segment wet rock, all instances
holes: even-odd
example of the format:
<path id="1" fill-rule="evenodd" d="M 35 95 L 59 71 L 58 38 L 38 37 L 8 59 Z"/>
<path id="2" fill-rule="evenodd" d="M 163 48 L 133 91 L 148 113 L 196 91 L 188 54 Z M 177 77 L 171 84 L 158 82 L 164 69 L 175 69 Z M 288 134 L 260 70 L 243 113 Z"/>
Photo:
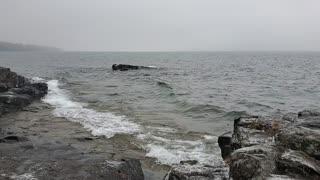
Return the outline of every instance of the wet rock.
<path id="1" fill-rule="evenodd" d="M 130 65 L 124 64 L 113 64 L 112 66 L 112 70 L 116 71 L 118 70 L 122 71 L 135 70 L 141 69 L 145 68 L 146 70 L 146 68 L 149 69 L 149 67 L 141 66 Z"/>
<path id="2" fill-rule="evenodd" d="M 139 160 L 128 159 L 124 160 L 124 159 L 120 161 L 105 161 L 103 164 L 103 173 L 108 179 L 127 180 L 142 180 L 144 179 L 144 175 L 142 170 L 141 165 Z"/>
<path id="3" fill-rule="evenodd" d="M 288 150 L 284 153 L 283 153 L 277 162 L 277 166 L 279 170 L 290 174 L 293 176 L 299 176 L 308 177 L 308 179 L 320 179 L 320 162 L 310 157 L 305 153 L 300 151 L 296 151 Z"/>
<path id="4" fill-rule="evenodd" d="M 241 148 L 246 147 L 262 144 L 271 143 L 273 142 L 272 123 L 273 122 L 265 120 L 258 118 L 260 117 L 253 116 L 251 117 L 241 117 L 237 119 L 235 119 L 234 124 L 234 131 L 232 137 L 232 146 L 233 150 Z"/>
<path id="5" fill-rule="evenodd" d="M 17 74 L 17 73 L 11 71 L 10 68 L 8 68 L 0 67 L 0 83 L 2 83 L 2 86 L 7 87 L 9 89 L 11 88 L 22 87 L 26 85 L 30 84 L 30 81 L 22 76 L 18 75 Z"/>
<path id="6" fill-rule="evenodd" d="M 307 110 L 303 110 L 305 111 L 302 111 L 298 113 L 298 117 L 301 118 L 312 116 L 320 116 L 320 112 L 313 111 Z"/>
<path id="7" fill-rule="evenodd" d="M 7 92 L 9 88 L 5 83 L 0 83 L 0 93 L 5 92 Z"/>
<path id="8" fill-rule="evenodd" d="M 188 163 L 185 162 L 178 165 L 173 166 L 166 176 L 163 178 L 166 180 L 225 180 L 229 179 L 229 171 L 227 165 L 222 162 L 212 166 L 204 165 L 200 164 Z"/>
<path id="9" fill-rule="evenodd" d="M 47 93 L 47 84 L 45 83 L 37 83 L 33 84 L 29 85 L 31 86 L 27 86 L 20 88 L 14 88 L 9 90 L 17 94 L 24 95 L 28 95 L 32 97 L 34 99 L 39 99 L 46 95 Z"/>
<path id="10" fill-rule="evenodd" d="M 0 104 L 2 113 L 15 112 L 22 109 L 25 106 L 31 103 L 31 97 L 27 95 L 20 95 L 8 92 L 4 93 L 0 93 Z"/>
<path id="11" fill-rule="evenodd" d="M 232 178 L 236 180 L 259 179 L 264 179 L 268 177 L 276 171 L 276 160 L 279 154 L 277 149 L 273 146 L 265 145 L 257 145 L 255 146 L 247 147 L 239 149 L 233 152 L 230 157 L 230 174 Z"/>
<path id="12" fill-rule="evenodd" d="M 286 129 L 284 129 L 278 133 L 276 140 L 276 141 L 279 145 L 289 149 L 302 151 L 306 153 L 310 156 L 320 160 L 320 131 L 319 127 L 320 117 L 318 121 L 303 122 L 299 124 L 298 124 Z"/>
<path id="13" fill-rule="evenodd" d="M 8 68 L 0 67 L 0 114 L 11 112 L 15 112 L 30 104 L 34 100 L 42 98 L 47 92 L 48 88 L 46 83 L 32 83 L 26 78 L 17 74 L 17 73 L 13 72 Z"/>
<path id="14" fill-rule="evenodd" d="M 230 134 L 226 134 L 219 137 L 218 142 L 222 152 L 222 156 L 228 161 L 231 177 L 236 180 L 240 179 L 320 179 L 319 173 L 320 167 L 319 161 L 320 159 L 320 113 L 312 111 L 304 111 L 297 113 L 290 113 L 283 115 L 277 114 L 271 117 L 240 117 L 234 121 L 234 131 L 230 141 Z M 228 156 L 230 150 L 235 152 Z M 231 148 L 229 147 L 231 142 Z"/>
<path id="15" fill-rule="evenodd" d="M 233 151 L 232 146 L 232 132 L 228 132 L 224 134 L 220 136 L 219 135 L 218 142 L 219 146 L 221 150 L 221 155 L 223 159 L 226 159 L 232 152 Z"/>
<path id="16" fill-rule="evenodd" d="M 47 94 L 48 89 L 48 85 L 45 83 L 32 83 L 31 86 L 35 88 L 41 92 L 42 94 L 42 96 L 46 94 Z"/>

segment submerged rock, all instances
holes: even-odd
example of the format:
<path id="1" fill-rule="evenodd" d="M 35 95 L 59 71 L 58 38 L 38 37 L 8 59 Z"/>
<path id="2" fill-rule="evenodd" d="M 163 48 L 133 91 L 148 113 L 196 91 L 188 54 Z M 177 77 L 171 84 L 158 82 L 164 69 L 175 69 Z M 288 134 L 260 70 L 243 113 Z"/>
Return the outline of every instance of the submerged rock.
<path id="1" fill-rule="evenodd" d="M 133 70 L 144 69 L 142 68 L 146 69 L 150 69 L 150 67 L 142 66 L 131 65 L 123 64 L 113 64 L 112 66 L 112 70 L 117 71 L 117 70 L 124 71 Z"/>

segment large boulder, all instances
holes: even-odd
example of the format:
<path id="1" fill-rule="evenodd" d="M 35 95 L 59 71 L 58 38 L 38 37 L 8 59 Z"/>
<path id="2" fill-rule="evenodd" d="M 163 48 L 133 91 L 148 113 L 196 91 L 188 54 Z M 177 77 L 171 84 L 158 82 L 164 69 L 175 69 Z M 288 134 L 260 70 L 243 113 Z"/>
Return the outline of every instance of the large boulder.
<path id="1" fill-rule="evenodd" d="M 260 179 L 264 179 L 268 177 L 276 171 L 276 160 L 279 155 L 279 153 L 276 147 L 268 145 L 257 145 L 255 146 L 247 147 L 239 149 L 233 152 L 229 158 L 230 162 L 230 174 L 233 179 L 237 180 Z"/>
<path id="2" fill-rule="evenodd" d="M 306 153 L 310 156 L 320 160 L 320 113 L 311 111 L 303 111 L 298 113 L 299 118 L 297 122 L 286 128 L 280 130 L 276 137 L 276 142 L 281 146 L 285 148 L 295 150 L 302 151 Z"/>
<path id="3" fill-rule="evenodd" d="M 27 78 L 22 77 L 24 76 L 17 75 L 17 73 L 11 71 L 10 68 L 8 68 L 0 67 L 0 79 L 1 87 L 0 89 L 5 89 L 2 87 L 6 87 L 8 89 L 13 88 L 22 87 L 31 83 L 30 82 Z"/>
<path id="4" fill-rule="evenodd" d="M 252 146 L 262 144 L 268 144 L 273 142 L 273 134 L 274 136 L 273 129 L 277 127 L 273 127 L 273 121 L 260 118 L 256 116 L 253 116 L 249 117 L 241 117 L 237 119 L 235 119 L 234 124 L 234 131 L 232 137 L 232 148 L 235 150 L 240 148 Z"/>
<path id="5" fill-rule="evenodd" d="M 26 78 L 17 74 L 17 73 L 13 72 L 8 68 L 0 67 L 0 115 L 5 113 L 18 111 L 29 104 L 34 100 L 39 99 L 46 95 L 48 90 L 48 87 L 46 83 L 32 83 Z"/>
<path id="6" fill-rule="evenodd" d="M 253 116 L 237 118 L 234 122 L 234 130 L 232 134 L 228 133 L 219 137 L 218 142 L 222 153 L 222 157 L 228 162 L 230 169 L 230 177 L 236 180 L 240 179 L 320 179 L 320 113 L 312 111 L 304 111 L 297 113 L 290 113 L 283 115 L 277 115 L 270 117 L 257 117 Z"/>
<path id="7" fill-rule="evenodd" d="M 310 157 L 305 153 L 300 151 L 287 150 L 287 151 L 283 153 L 279 159 L 277 161 L 277 166 L 279 170 L 280 171 L 285 172 L 291 175 L 292 176 L 301 177 L 307 177 L 307 179 L 320 179 L 320 162 Z"/>

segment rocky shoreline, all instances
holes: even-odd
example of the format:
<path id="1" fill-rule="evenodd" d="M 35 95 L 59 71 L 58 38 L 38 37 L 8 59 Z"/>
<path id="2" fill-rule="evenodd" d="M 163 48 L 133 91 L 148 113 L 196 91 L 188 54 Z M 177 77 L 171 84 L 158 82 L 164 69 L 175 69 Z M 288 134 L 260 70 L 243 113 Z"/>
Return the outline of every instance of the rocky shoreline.
<path id="1" fill-rule="evenodd" d="M 31 180 L 52 179 L 122 179 L 139 180 L 145 178 L 140 160 L 133 158 L 144 156 L 135 154 L 137 152 L 128 152 L 126 147 L 115 150 L 112 144 L 104 138 L 93 136 L 82 128 L 80 124 L 68 121 L 63 118 L 51 118 L 52 107 L 38 100 L 47 95 L 48 89 L 47 84 L 43 82 L 36 82 L 19 75 L 7 68 L 0 67 L 0 179 L 27 179 Z M 293 179 L 312 180 L 320 179 L 320 112 L 303 111 L 298 113 L 292 113 L 270 117 L 247 116 L 235 119 L 233 132 L 225 133 L 218 138 L 222 158 L 211 164 L 202 164 L 196 161 L 182 161 L 177 165 L 172 166 L 170 170 L 165 176 L 164 180 L 223 180 L 232 179 L 236 180 L 257 179 L 266 179 L 270 180 L 277 179 Z"/>
<path id="2" fill-rule="evenodd" d="M 123 159 L 121 155 L 116 155 L 108 143 L 93 136 L 82 128 L 79 124 L 70 122 L 62 118 L 53 118 L 49 115 L 53 108 L 48 105 L 39 101 L 48 91 L 47 84 L 42 82 L 36 82 L 19 75 L 7 68 L 0 68 L 0 108 L 1 112 L 0 123 L 0 179 L 36 180 L 65 179 L 89 180 L 94 179 L 119 179 L 128 180 L 126 179 L 139 180 L 144 179 L 142 168 L 139 160 L 127 158 Z M 102 148 L 96 146 L 101 143 Z M 92 141 L 102 141 L 94 143 Z M 108 150 L 102 149 L 107 148 Z"/>
<path id="3" fill-rule="evenodd" d="M 218 140 L 225 166 L 218 165 L 208 168 L 207 165 L 200 165 L 196 163 L 187 165 L 183 164 L 173 167 L 167 176 L 167 180 L 188 180 L 195 179 L 199 180 L 218 179 L 227 179 L 242 180 L 253 179 L 264 180 L 262 179 L 275 180 L 279 179 L 288 180 L 298 179 L 305 180 L 316 180 L 320 179 L 320 113 L 309 111 L 303 111 L 295 114 L 291 113 L 280 116 L 270 117 L 259 117 L 255 116 L 243 117 L 234 120 L 234 131 L 221 135 Z"/>

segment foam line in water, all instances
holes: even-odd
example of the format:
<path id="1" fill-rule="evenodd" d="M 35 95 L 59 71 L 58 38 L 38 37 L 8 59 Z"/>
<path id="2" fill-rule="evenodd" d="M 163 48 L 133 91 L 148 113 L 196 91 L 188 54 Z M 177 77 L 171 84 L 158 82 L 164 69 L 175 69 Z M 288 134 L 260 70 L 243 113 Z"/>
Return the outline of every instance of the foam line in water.
<path id="1" fill-rule="evenodd" d="M 59 80 L 51 80 L 47 82 L 49 90 L 48 94 L 43 100 L 43 101 L 52 105 L 55 107 L 53 114 L 58 117 L 64 117 L 71 121 L 80 123 L 94 135 L 97 136 L 104 136 L 108 138 L 112 137 L 116 134 L 132 134 L 140 131 L 140 126 L 134 123 L 127 120 L 125 116 L 117 116 L 111 113 L 105 112 L 98 112 L 94 110 L 90 109 L 84 107 L 84 105 L 78 102 L 72 101 L 68 94 L 65 90 L 59 88 Z"/>
<path id="2" fill-rule="evenodd" d="M 212 153 L 212 149 L 210 150 L 205 142 L 206 141 L 198 140 L 194 141 L 174 139 L 174 140 L 164 138 L 152 135 L 150 132 L 146 134 L 139 134 L 136 138 L 145 140 L 149 142 L 145 147 L 145 149 L 147 152 L 146 156 L 149 157 L 156 158 L 158 163 L 172 166 L 170 165 L 178 164 L 184 160 L 197 160 L 201 164 L 208 164 L 210 165 L 215 164 L 223 162 L 222 161 L 221 157 Z"/>

